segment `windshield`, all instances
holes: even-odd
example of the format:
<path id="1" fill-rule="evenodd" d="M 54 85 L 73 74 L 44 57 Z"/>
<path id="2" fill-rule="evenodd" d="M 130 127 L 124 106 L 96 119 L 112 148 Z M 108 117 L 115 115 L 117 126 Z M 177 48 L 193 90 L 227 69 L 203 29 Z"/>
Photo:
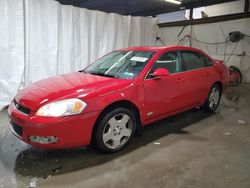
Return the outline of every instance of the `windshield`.
<path id="1" fill-rule="evenodd" d="M 110 77 L 126 79 L 133 79 L 138 76 L 154 54 L 156 52 L 148 51 L 114 51 L 99 59 L 94 63 L 87 67 L 84 71 L 86 73 L 103 76 Z"/>

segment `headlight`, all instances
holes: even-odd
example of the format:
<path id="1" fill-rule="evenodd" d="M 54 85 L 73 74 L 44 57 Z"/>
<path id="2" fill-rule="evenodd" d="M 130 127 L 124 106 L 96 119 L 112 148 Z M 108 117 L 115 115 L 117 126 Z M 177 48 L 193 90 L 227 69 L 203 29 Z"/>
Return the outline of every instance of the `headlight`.
<path id="1" fill-rule="evenodd" d="M 67 100 L 62 100 L 46 104 L 39 109 L 36 114 L 38 116 L 44 116 L 57 117 L 62 116 L 73 115 L 81 113 L 82 111 L 87 105 L 86 103 L 78 99 L 65 99 Z"/>

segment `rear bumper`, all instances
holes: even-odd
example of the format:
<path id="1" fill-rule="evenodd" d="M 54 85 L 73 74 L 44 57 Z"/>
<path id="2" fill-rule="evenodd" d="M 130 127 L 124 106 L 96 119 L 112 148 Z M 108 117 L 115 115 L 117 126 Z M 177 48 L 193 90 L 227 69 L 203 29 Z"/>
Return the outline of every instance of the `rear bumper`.
<path id="1" fill-rule="evenodd" d="M 11 103 L 8 110 L 11 127 L 13 133 L 19 138 L 23 141 L 29 144 L 39 148 L 50 149 L 57 149 L 70 148 L 89 145 L 91 141 L 92 130 L 95 122 L 99 113 L 97 112 L 93 112 L 85 114 L 81 114 L 72 116 L 62 117 L 49 117 L 29 116 L 22 113 L 18 111 L 12 103 Z M 57 138 L 57 143 L 43 144 L 31 142 L 29 138 L 31 136 L 37 136 L 46 137 L 53 136 Z"/>

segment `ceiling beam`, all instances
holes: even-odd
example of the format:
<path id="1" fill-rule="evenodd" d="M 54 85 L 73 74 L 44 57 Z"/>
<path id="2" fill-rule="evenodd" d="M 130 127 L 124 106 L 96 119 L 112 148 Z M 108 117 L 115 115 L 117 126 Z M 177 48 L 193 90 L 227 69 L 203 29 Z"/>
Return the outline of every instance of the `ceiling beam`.
<path id="1" fill-rule="evenodd" d="M 235 20 L 237 19 L 250 18 L 250 12 L 246 12 L 248 13 L 240 13 L 225 15 L 221 16 L 217 16 L 205 18 L 199 19 L 187 20 L 175 22 L 163 23 L 158 24 L 160 28 L 161 27 L 174 27 L 179 26 L 196 25 L 201 24 L 212 23 L 226 21 Z"/>

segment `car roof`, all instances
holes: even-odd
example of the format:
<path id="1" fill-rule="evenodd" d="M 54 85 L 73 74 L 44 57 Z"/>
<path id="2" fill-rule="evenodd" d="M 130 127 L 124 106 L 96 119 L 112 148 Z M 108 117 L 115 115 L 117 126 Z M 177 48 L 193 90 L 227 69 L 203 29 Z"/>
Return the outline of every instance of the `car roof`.
<path id="1" fill-rule="evenodd" d="M 196 48 L 185 46 L 136 46 L 138 47 L 134 47 L 124 48 L 117 51 L 154 51 L 158 52 L 163 51 L 180 50 L 185 50 L 197 52 L 207 56 L 208 57 L 212 60 L 213 60 L 213 58 L 201 50 L 200 50 Z"/>
<path id="2" fill-rule="evenodd" d="M 137 47 L 132 47 L 120 49 L 119 51 L 157 51 L 174 50 L 190 50 L 194 51 L 203 52 L 200 50 L 192 47 L 182 46 L 135 46 Z"/>

